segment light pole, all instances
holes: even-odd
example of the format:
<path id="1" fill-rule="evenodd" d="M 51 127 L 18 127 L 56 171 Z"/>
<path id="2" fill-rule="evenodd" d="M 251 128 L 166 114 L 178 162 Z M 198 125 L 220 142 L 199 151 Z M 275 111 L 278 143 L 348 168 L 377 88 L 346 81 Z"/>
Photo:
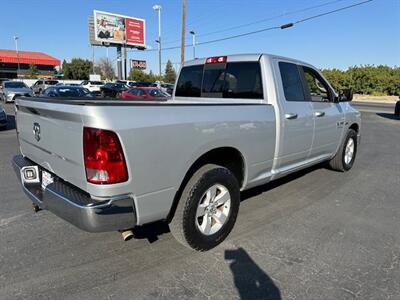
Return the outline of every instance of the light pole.
<path id="1" fill-rule="evenodd" d="M 191 36 L 192 34 L 192 40 L 193 52 L 193 56 L 194 60 L 196 58 L 195 51 L 196 39 L 195 37 L 196 35 L 194 31 L 190 31 Z"/>
<path id="2" fill-rule="evenodd" d="M 161 42 L 161 5 L 157 5 L 159 4 L 155 5 L 154 4 L 153 9 L 156 11 L 158 11 L 158 38 L 157 43 L 158 41 L 159 59 L 159 72 L 160 78 L 162 74 L 161 63 L 161 53 L 162 49 Z"/>
<path id="3" fill-rule="evenodd" d="M 18 42 L 19 37 L 18 36 L 14 36 L 15 45 L 17 58 L 17 77 L 18 79 L 18 75 L 20 72 L 20 66 L 19 57 Z"/>

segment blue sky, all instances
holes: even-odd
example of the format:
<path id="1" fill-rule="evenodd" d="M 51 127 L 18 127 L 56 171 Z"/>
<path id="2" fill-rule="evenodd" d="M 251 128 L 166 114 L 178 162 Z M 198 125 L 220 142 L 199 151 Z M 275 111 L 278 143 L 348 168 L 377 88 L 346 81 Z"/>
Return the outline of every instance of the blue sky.
<path id="1" fill-rule="evenodd" d="M 291 29 L 270 31 L 236 39 L 196 47 L 196 56 L 200 57 L 225 54 L 260 52 L 272 53 L 304 60 L 321 68 L 332 67 L 344 69 L 351 65 L 374 64 L 400 65 L 400 0 L 376 0 L 364 5 L 297 25 Z M 2 8 L 0 32 L 0 49 L 14 49 L 13 35 L 20 36 L 19 49 L 45 52 L 62 60 L 77 57 L 91 58 L 92 54 L 88 41 L 87 18 L 95 9 L 146 19 L 146 43 L 153 48 L 157 47 L 154 41 L 157 37 L 157 14 L 152 9 L 153 4 L 162 4 L 162 39 L 165 47 L 180 45 L 181 0 L 42 0 L 1 0 Z M 187 31 L 194 30 L 197 34 L 197 41 L 201 42 L 290 22 L 361 1 L 362 0 L 344 0 L 310 10 L 298 11 L 312 6 L 334 2 L 330 0 L 278 0 L 274 1 L 250 0 L 188 0 Z M 158 56 L 156 51 L 150 52 L 131 51 L 128 58 L 147 59 L 149 69 L 158 72 Z M 180 54 L 179 50 L 163 51 L 163 62 L 169 59 L 174 62 L 179 62 Z M 271 20 L 215 34 L 210 33 L 234 26 L 255 22 L 267 18 Z M 95 53 L 96 58 L 106 57 L 106 48 L 96 48 Z M 186 48 L 186 60 L 193 57 L 191 48 Z M 110 48 L 109 57 L 115 60 L 116 53 L 115 49 Z M 191 41 L 188 33 L 188 43 Z"/>

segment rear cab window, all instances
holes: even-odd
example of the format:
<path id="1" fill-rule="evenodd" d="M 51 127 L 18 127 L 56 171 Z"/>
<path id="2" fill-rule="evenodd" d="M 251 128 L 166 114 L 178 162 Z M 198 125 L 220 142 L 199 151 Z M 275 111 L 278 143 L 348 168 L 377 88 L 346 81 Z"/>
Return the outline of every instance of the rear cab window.
<path id="1" fill-rule="evenodd" d="M 187 66 L 182 68 L 177 84 L 176 89 L 175 96 L 182 97 L 220 98 L 253 99 L 263 99 L 263 90 L 260 63 L 257 61 L 253 61 L 245 62 L 229 62 L 213 63 L 201 65 Z"/>

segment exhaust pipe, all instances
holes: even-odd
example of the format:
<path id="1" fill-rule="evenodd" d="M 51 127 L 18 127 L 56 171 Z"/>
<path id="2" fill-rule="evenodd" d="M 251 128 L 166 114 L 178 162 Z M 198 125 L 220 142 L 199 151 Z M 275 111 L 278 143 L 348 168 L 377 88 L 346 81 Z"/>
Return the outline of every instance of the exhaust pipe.
<path id="1" fill-rule="evenodd" d="M 122 237 L 124 241 L 127 241 L 134 237 L 134 234 L 132 230 L 123 230 L 125 231 L 121 231 Z"/>
<path id="2" fill-rule="evenodd" d="M 42 210 L 38 205 L 34 204 L 32 204 L 33 211 L 36 213 Z"/>

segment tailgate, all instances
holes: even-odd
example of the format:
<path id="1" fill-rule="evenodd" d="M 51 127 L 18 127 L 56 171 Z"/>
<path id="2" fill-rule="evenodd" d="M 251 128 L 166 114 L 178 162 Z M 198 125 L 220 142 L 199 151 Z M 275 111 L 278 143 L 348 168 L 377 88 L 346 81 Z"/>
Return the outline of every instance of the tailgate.
<path id="1" fill-rule="evenodd" d="M 83 128 L 81 112 L 82 112 L 82 106 L 30 101 L 28 100 L 18 99 L 16 105 L 17 109 L 16 114 L 17 130 L 22 154 L 49 171 L 55 174 L 59 177 L 82 189 L 86 189 L 86 178 L 83 160 L 82 140 Z"/>

